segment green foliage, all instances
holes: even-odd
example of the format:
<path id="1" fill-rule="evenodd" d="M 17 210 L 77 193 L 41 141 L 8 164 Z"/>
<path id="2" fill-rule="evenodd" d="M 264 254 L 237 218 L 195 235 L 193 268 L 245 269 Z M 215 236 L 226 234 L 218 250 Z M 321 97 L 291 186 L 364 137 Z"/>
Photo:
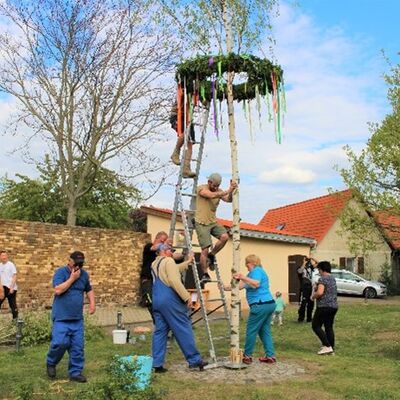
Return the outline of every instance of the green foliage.
<path id="1" fill-rule="evenodd" d="M 134 209 L 136 210 L 132 210 L 129 214 L 129 218 L 131 219 L 132 223 L 132 227 L 133 231 L 138 232 L 147 233 L 147 214 L 142 211 L 139 209 Z"/>
<path id="2" fill-rule="evenodd" d="M 354 209 L 349 211 L 342 220 L 342 224 L 350 233 L 355 232 L 353 236 L 355 246 L 361 247 L 365 245 L 369 249 L 376 249 L 373 232 L 377 226 L 371 218 L 378 220 L 384 234 L 389 241 L 400 239 L 400 204 L 399 200 L 400 186 L 400 66 L 396 65 L 392 70 L 392 74 L 384 77 L 389 86 L 388 98 L 392 106 L 392 112 L 385 117 L 381 123 L 370 123 L 370 130 L 372 134 L 365 147 L 359 155 L 348 146 L 345 147 L 350 164 L 349 168 L 340 170 L 343 179 L 347 186 L 353 190 L 353 195 L 368 213 L 361 213 Z"/>
<path id="3" fill-rule="evenodd" d="M 35 180 L 18 174 L 19 182 L 4 177 L 1 182 L 0 201 L 0 218 L 11 219 L 16 219 L 54 223 L 65 224 L 67 220 L 67 203 L 61 187 L 59 171 L 56 165 L 51 164 L 48 157 L 45 162 L 37 167 L 41 176 Z M 83 226 L 116 229 L 129 229 L 132 224 L 128 214 L 132 208 L 140 199 L 140 194 L 138 190 L 126 182 L 114 172 L 104 168 L 100 168 L 93 181 L 90 190 L 82 196 L 78 203 L 77 220 L 77 225 Z"/>
<path id="4" fill-rule="evenodd" d="M 400 294 L 400 289 L 395 285 L 393 281 L 393 277 L 392 268 L 390 264 L 386 262 L 380 268 L 381 272 L 380 276 L 378 280 L 387 286 L 387 293 L 389 296 L 396 295 Z"/>
<path id="5" fill-rule="evenodd" d="M 22 346 L 33 346 L 50 341 L 51 333 L 51 322 L 50 318 L 49 313 L 39 312 L 31 312 L 29 313 L 25 313 L 23 317 L 24 324 L 23 329 L 23 336 L 21 342 Z"/>
<path id="6" fill-rule="evenodd" d="M 51 327 L 52 327 L 50 315 L 48 312 L 33 311 L 35 312 L 27 312 L 21 317 L 24 322 L 22 330 L 22 334 L 23 334 L 21 342 L 22 347 L 30 347 L 45 343 L 49 343 L 51 338 Z M 84 322 L 85 326 L 85 339 L 88 341 L 92 341 L 102 339 L 104 336 L 104 332 L 96 324 L 92 319 L 85 318 Z M 11 339 L 15 338 L 16 330 L 15 323 L 11 323 L 3 328 L 1 337 L 6 336 Z"/>
<path id="7" fill-rule="evenodd" d="M 16 400 L 31 400 L 34 396 L 34 383 L 31 382 L 27 383 L 17 384 L 14 393 L 16 397 Z"/>
<path id="8" fill-rule="evenodd" d="M 137 374 L 138 368 L 136 362 L 128 362 L 124 360 L 120 360 L 118 356 L 113 356 L 106 371 L 106 378 L 100 381 L 90 382 L 84 386 L 80 386 L 77 391 L 65 391 L 63 398 L 66 399 L 94 400 L 92 399 L 103 400 L 161 400 L 165 391 L 150 386 L 145 389 L 139 389 L 134 385 L 138 382 Z M 31 383 L 25 384 L 16 385 L 16 388 L 14 392 L 18 399 L 22 400 L 39 398 L 54 399 L 59 398 L 59 394 L 54 394 L 54 390 L 51 386 L 45 387 Z"/>
<path id="9" fill-rule="evenodd" d="M 258 93 L 264 95 L 273 91 L 273 84 L 271 78 L 272 73 L 279 83 L 282 79 L 283 72 L 280 67 L 272 64 L 269 60 L 260 58 L 252 55 L 240 55 L 232 53 L 227 55 L 201 56 L 185 61 L 177 66 L 176 75 L 177 82 L 185 81 L 187 90 L 191 93 L 197 90 L 200 92 L 201 100 L 207 101 L 211 101 L 212 97 L 212 92 L 210 82 L 210 77 L 214 75 L 218 77 L 217 92 L 216 97 L 221 100 L 227 97 L 227 84 L 222 82 L 224 73 L 232 71 L 236 73 L 247 73 L 247 82 L 236 85 L 233 85 L 233 96 L 236 101 L 256 99 Z M 192 86 L 195 82 L 196 87 Z"/>

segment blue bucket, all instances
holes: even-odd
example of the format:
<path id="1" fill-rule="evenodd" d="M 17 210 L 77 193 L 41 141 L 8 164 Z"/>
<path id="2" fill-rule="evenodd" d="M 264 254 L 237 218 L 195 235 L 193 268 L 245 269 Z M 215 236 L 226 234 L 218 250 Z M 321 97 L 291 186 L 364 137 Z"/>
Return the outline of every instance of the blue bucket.
<path id="1" fill-rule="evenodd" d="M 153 360 L 151 356 L 133 355 L 135 356 L 127 356 L 119 357 L 120 360 L 126 362 L 134 362 L 137 368 L 135 372 L 135 379 L 136 377 L 135 388 L 143 390 L 148 386 L 150 382 L 152 370 L 152 362 Z"/>

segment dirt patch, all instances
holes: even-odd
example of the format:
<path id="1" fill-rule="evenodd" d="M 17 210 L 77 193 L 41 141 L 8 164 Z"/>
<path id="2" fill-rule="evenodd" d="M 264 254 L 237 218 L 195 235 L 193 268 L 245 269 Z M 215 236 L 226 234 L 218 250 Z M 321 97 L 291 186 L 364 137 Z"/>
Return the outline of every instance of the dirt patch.
<path id="1" fill-rule="evenodd" d="M 395 341 L 399 341 L 400 339 L 400 333 L 396 331 L 388 331 L 384 332 L 379 332 L 373 335 L 373 338 L 378 340 Z"/>
<path id="2" fill-rule="evenodd" d="M 223 384 L 227 382 L 233 382 L 237 385 L 254 384 L 264 384 L 273 383 L 302 376 L 306 373 L 303 366 L 292 362 L 284 361 L 273 364 L 260 363 L 256 358 L 252 364 L 243 369 L 236 370 L 223 367 L 207 369 L 201 372 L 197 370 L 190 372 L 190 376 L 197 381 L 203 381 Z M 170 368 L 171 372 L 179 378 L 188 373 L 188 367 L 186 363 L 175 364 L 173 370 Z M 223 363 L 229 360 L 226 358 L 219 360 Z"/>

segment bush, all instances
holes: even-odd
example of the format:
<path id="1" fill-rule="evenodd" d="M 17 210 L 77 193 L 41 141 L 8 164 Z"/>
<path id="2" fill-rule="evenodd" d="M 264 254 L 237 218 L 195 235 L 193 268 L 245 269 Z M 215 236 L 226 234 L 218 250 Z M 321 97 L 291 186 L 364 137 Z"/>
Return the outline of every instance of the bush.
<path id="1" fill-rule="evenodd" d="M 42 312 L 28 312 L 30 313 L 25 313 L 23 319 L 24 323 L 22 332 L 23 334 L 22 340 L 21 342 L 22 346 L 32 346 L 50 341 L 51 333 L 51 323 L 50 318 L 48 313 Z"/>
<path id="2" fill-rule="evenodd" d="M 152 388 L 151 386 L 143 390 L 136 388 L 135 384 L 137 381 L 135 374 L 138 368 L 135 362 L 121 361 L 118 356 L 114 356 L 112 359 L 108 368 L 108 378 L 100 383 L 86 386 L 79 392 L 77 397 L 81 400 L 91 400 L 95 398 L 99 400 L 158 400 L 163 398 L 163 393 Z"/>
<path id="3" fill-rule="evenodd" d="M 23 336 L 21 342 L 22 346 L 33 346 L 44 343 L 49 343 L 51 339 L 51 329 L 52 325 L 51 318 L 48 312 L 32 311 L 24 313 L 22 319 L 24 323 L 22 330 Z M 91 319 L 85 318 L 85 339 L 89 341 L 100 339 L 104 337 L 104 332 L 98 325 L 97 327 L 95 320 Z M 8 335 L 12 341 L 15 339 L 16 328 L 14 323 L 10 324 L 2 330 L 2 336 Z"/>
<path id="4" fill-rule="evenodd" d="M 400 292 L 399 288 L 394 285 L 393 281 L 392 272 L 392 268 L 390 264 L 386 262 L 381 267 L 381 272 L 380 276 L 378 280 L 382 283 L 386 285 L 387 289 L 387 294 L 390 295 L 396 295 L 400 294 Z"/>
<path id="5" fill-rule="evenodd" d="M 159 390 L 149 387 L 144 390 L 135 388 L 135 373 L 137 370 L 137 364 L 130 362 L 126 362 L 119 360 L 118 356 L 114 356 L 111 361 L 107 370 L 107 378 L 99 382 L 91 382 L 79 388 L 78 392 L 72 392 L 62 389 L 61 393 L 54 389 L 61 390 L 53 385 L 45 386 L 39 382 L 28 384 L 17 384 L 14 391 L 17 400 L 48 399 L 57 399 L 61 398 L 73 400 L 77 399 L 82 400 L 161 400 L 165 393 Z"/>

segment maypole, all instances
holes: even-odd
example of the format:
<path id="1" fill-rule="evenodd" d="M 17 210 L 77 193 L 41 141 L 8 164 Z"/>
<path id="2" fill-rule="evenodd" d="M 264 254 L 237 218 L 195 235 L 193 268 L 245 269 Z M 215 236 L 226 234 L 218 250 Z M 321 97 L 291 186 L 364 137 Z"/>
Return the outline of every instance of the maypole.
<path id="1" fill-rule="evenodd" d="M 230 353 L 230 362 L 232 366 L 241 364 L 242 356 L 240 349 L 240 302 L 239 281 L 233 278 L 231 280 L 231 300 Z M 228 119 L 229 135 L 231 154 L 231 161 L 232 181 L 239 183 L 238 156 L 236 134 L 235 129 L 234 106 L 233 87 L 234 71 L 228 69 L 227 78 L 227 97 Z M 231 272 L 233 277 L 240 269 L 240 221 L 239 198 L 239 186 L 233 193 L 232 202 L 232 225 L 231 232 L 232 236 L 233 254 L 232 258 L 233 260 Z M 226 34 L 226 46 L 228 54 L 233 52 L 232 34 L 227 13 L 226 3 L 222 1 L 222 10 L 223 22 Z"/>

